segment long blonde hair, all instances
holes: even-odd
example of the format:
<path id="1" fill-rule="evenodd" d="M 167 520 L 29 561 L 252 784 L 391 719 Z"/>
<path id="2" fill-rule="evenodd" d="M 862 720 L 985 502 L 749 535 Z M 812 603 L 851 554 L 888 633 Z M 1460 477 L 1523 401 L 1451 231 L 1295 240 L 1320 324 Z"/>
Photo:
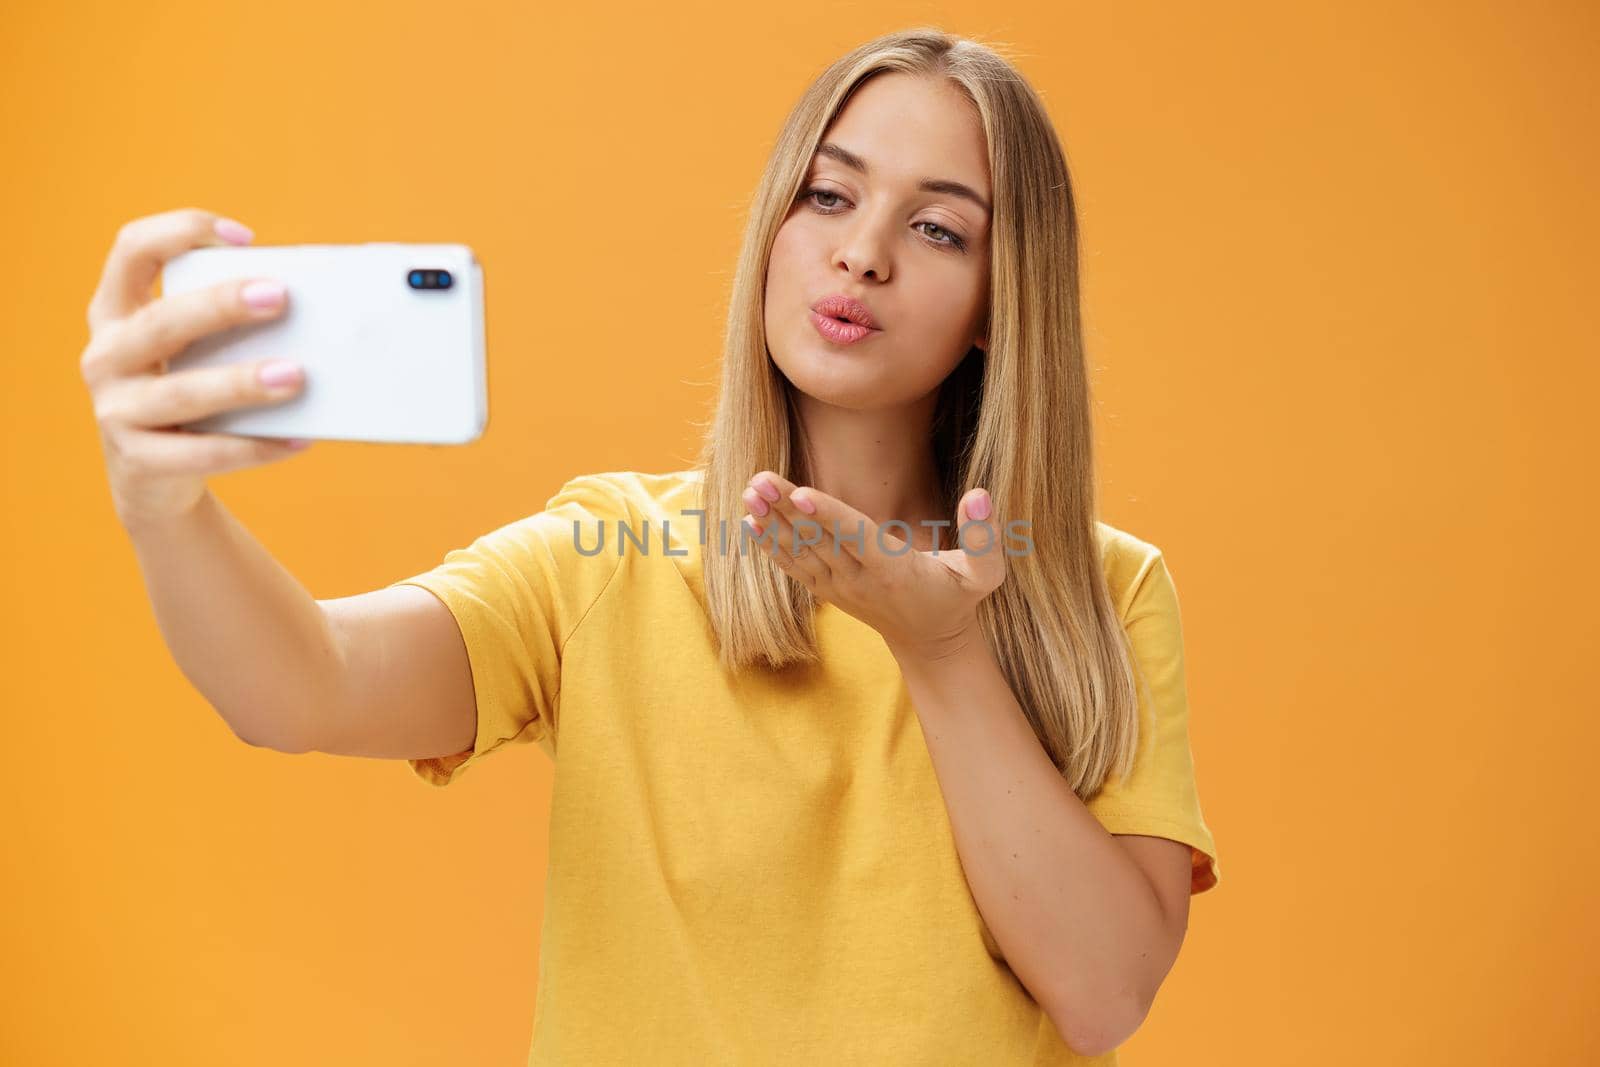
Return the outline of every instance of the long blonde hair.
<path id="1" fill-rule="evenodd" d="M 1102 572 L 1096 517 L 1090 395 L 1080 317 L 1077 219 L 1065 155 L 1041 100 L 1008 59 L 989 45 L 924 26 L 887 34 L 855 48 L 828 67 L 805 91 L 782 128 L 753 199 L 731 292 L 717 406 L 699 453 L 707 531 L 736 530 L 745 511 L 740 496 L 753 473 L 769 468 L 802 485 L 810 481 L 788 382 L 768 356 L 762 302 L 770 250 L 802 184 L 817 143 L 855 89 L 869 77 L 887 70 L 947 78 L 975 104 L 987 138 L 993 197 L 988 351 L 974 347 L 941 386 L 932 437 L 947 516 L 969 488 L 987 488 L 999 520 L 1031 519 L 1032 551 L 1008 557 L 1007 579 L 978 609 L 981 627 L 1026 715 L 1052 760 L 1080 797 L 1092 796 L 1109 774 L 1126 775 L 1139 737 L 1136 677 L 1130 651 Z M 778 667 L 817 659 L 811 591 L 781 572 L 761 548 L 744 555 L 732 549 L 704 553 L 704 583 L 709 613 L 725 668 Z"/>

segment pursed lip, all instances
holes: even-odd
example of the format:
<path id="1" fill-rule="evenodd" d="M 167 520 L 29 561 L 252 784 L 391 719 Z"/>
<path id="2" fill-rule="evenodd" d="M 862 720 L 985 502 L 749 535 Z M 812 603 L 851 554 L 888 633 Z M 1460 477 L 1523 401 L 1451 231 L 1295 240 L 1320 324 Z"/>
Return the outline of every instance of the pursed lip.
<path id="1" fill-rule="evenodd" d="M 882 329 L 870 310 L 860 301 L 841 293 L 834 293 L 820 299 L 811 305 L 811 311 L 834 318 L 840 318 L 870 329 L 878 330 Z"/>

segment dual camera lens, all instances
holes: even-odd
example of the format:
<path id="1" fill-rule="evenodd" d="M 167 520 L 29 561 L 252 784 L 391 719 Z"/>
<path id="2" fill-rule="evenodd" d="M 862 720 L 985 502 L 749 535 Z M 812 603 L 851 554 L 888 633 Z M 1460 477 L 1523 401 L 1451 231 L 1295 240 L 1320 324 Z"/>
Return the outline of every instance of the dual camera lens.
<path id="1" fill-rule="evenodd" d="M 414 289 L 449 289 L 453 283 L 449 271 L 437 269 L 414 269 L 409 272 L 408 283 Z"/>

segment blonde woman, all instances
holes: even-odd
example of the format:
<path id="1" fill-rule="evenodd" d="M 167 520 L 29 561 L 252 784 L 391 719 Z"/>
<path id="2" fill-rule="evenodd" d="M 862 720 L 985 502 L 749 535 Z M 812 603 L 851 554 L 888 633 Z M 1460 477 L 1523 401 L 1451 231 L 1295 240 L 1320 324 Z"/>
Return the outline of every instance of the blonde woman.
<path id="1" fill-rule="evenodd" d="M 438 566 L 365 595 L 315 602 L 205 490 L 204 475 L 288 455 L 287 444 L 160 430 L 223 408 L 284 397 L 229 368 L 160 374 L 161 361 L 204 332 L 282 310 L 282 293 L 236 285 L 142 303 L 160 262 L 186 248 L 250 235 L 204 211 L 171 212 L 125 226 L 94 299 L 83 373 L 94 392 L 118 513 L 133 539 L 165 637 L 181 666 L 244 741 L 277 749 L 400 758 L 440 786 L 507 744 L 535 742 L 556 762 L 547 893 L 530 1064 L 1108 1064 L 1147 1014 L 1186 934 L 1189 897 L 1218 883 L 1215 847 L 1199 807 L 1189 743 L 1180 616 L 1172 577 L 1158 548 L 1095 519 L 1089 386 L 1080 326 L 1077 230 L 1065 156 L 1038 96 L 994 47 L 924 28 L 874 39 L 830 65 L 793 108 L 759 184 L 733 289 L 718 409 L 694 469 L 575 476 L 537 512 L 451 551 Z"/>

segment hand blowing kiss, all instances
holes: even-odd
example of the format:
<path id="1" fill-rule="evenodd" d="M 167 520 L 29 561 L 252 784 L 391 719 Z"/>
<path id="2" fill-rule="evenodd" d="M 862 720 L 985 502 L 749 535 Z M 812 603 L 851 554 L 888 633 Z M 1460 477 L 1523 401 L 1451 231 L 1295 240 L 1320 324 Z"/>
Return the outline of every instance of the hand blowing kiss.
<path id="1" fill-rule="evenodd" d="M 940 659 L 957 654 L 982 638 L 977 615 L 978 605 L 1004 582 L 1008 568 L 988 493 L 981 489 L 970 490 L 959 502 L 954 528 L 962 532 L 956 549 L 917 551 L 889 525 L 881 527 L 858 510 L 813 487 L 798 487 L 772 471 L 758 472 L 742 495 L 748 514 L 743 520 L 782 571 L 806 586 L 818 598 L 829 602 L 878 631 L 897 658 Z"/>

